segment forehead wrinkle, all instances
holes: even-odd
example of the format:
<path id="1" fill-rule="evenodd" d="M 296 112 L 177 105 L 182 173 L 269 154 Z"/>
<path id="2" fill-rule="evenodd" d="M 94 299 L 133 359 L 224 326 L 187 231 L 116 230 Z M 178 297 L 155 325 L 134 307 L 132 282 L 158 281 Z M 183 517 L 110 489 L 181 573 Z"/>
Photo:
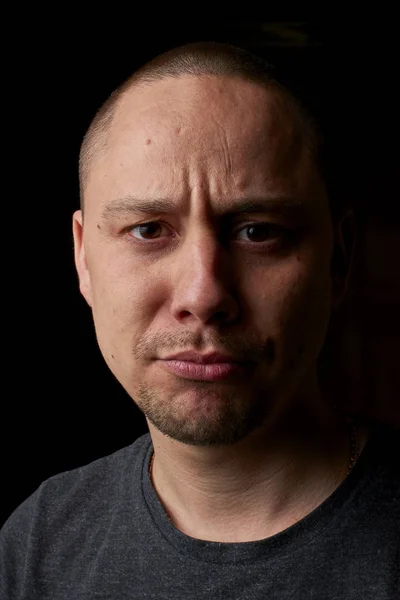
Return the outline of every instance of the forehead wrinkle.
<path id="1" fill-rule="evenodd" d="M 276 113 L 276 107 L 263 107 L 258 118 L 249 120 L 245 125 L 241 119 L 242 109 L 230 119 L 221 112 L 221 107 L 216 111 L 211 113 L 205 124 L 196 127 L 192 124 L 199 118 L 199 113 L 188 108 L 180 111 L 175 107 L 165 111 L 155 102 L 153 107 L 139 108 L 138 113 L 119 112 L 114 121 L 112 130 L 108 138 L 108 147 L 115 146 L 116 151 L 134 139 L 136 147 L 143 153 L 143 157 L 151 157 L 155 151 L 177 156 L 177 169 L 184 162 L 189 163 L 203 157 L 210 168 L 214 167 L 214 163 L 208 164 L 210 158 L 218 156 L 222 158 L 226 175 L 231 176 L 234 170 L 234 163 L 240 169 L 244 159 L 264 153 L 270 157 L 270 162 L 278 167 L 291 161 L 300 159 L 302 142 L 295 127 L 288 127 L 286 123 L 274 123 L 282 120 Z M 145 145 L 148 139 L 151 145 Z M 190 153 L 186 147 L 190 145 Z"/>
<path id="2" fill-rule="evenodd" d="M 213 206 L 212 202 L 209 202 L 211 211 L 219 218 L 224 217 L 231 217 L 246 213 L 265 213 L 284 216 L 299 221 L 303 220 L 307 217 L 309 210 L 305 202 L 296 198 L 272 196 L 270 197 L 253 197 L 232 199 L 230 203 L 217 204 Z M 136 198 L 129 196 L 110 202 L 102 211 L 101 216 L 102 220 L 106 221 L 114 216 L 129 216 L 133 214 L 144 213 L 153 215 L 166 214 L 186 214 L 188 212 L 182 204 L 173 200 L 166 198 Z"/>

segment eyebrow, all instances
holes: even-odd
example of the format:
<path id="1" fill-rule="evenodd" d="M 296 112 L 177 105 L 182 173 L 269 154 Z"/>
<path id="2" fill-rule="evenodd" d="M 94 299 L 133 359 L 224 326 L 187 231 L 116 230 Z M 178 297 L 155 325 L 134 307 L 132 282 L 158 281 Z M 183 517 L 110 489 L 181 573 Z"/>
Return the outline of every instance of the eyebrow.
<path id="1" fill-rule="evenodd" d="M 248 213 L 266 213 L 284 216 L 290 218 L 304 218 L 308 213 L 308 209 L 303 201 L 295 198 L 281 197 L 238 199 L 232 201 L 230 205 L 222 212 L 224 216 L 231 217 L 237 214 Z M 103 220 L 108 220 L 116 216 L 128 216 L 139 213 L 143 213 L 151 215 L 160 214 L 175 214 L 180 212 L 178 203 L 168 198 L 154 199 L 127 197 L 113 201 L 104 208 L 101 215 Z"/>

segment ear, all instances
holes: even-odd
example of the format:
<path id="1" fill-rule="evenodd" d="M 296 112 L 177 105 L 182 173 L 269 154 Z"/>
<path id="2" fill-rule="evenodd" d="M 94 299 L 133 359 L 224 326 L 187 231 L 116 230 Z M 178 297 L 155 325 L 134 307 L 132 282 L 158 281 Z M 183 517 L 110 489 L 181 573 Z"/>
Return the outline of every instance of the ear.
<path id="1" fill-rule="evenodd" d="M 78 210 L 73 215 L 73 228 L 74 250 L 74 254 L 75 264 L 79 280 L 79 287 L 80 291 L 91 308 L 92 306 L 92 293 L 90 276 L 87 265 L 83 235 L 83 218 L 82 211 Z"/>
<path id="2" fill-rule="evenodd" d="M 332 297 L 331 307 L 334 311 L 338 309 L 344 297 L 348 287 L 354 255 L 356 236 L 356 232 L 354 212 L 351 208 L 348 208 L 334 226 L 334 240 L 331 261 Z"/>

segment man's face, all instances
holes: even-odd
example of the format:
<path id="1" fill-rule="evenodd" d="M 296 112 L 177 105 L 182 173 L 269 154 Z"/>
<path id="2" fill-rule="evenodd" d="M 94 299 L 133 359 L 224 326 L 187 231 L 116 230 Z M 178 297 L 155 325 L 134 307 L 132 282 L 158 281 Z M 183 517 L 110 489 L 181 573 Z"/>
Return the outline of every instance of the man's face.
<path id="1" fill-rule="evenodd" d="M 165 80 L 133 90 L 123 97 L 111 127 L 108 150 L 96 158 L 85 191 L 85 219 L 82 231 L 79 212 L 74 215 L 76 258 L 81 290 L 92 308 L 98 343 L 108 366 L 148 419 L 161 433 L 185 443 L 204 446 L 233 444 L 272 420 L 314 385 L 316 360 L 326 333 L 332 298 L 330 269 L 333 235 L 327 199 L 312 162 L 301 128 L 285 101 L 275 93 L 239 79 L 185 77 Z M 215 368 L 184 371 L 181 363 L 165 360 L 178 353 L 191 350 L 203 355 L 219 351 L 241 365 L 215 374 Z"/>

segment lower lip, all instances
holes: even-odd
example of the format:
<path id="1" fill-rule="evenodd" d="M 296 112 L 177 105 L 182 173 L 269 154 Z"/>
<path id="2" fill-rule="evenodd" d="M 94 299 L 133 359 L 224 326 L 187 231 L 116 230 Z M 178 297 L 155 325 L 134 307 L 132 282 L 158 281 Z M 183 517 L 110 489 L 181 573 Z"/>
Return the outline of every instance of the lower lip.
<path id="1" fill-rule="evenodd" d="M 162 363 L 168 371 L 180 377 L 187 379 L 212 382 L 225 380 L 235 376 L 242 376 L 248 373 L 250 365 L 245 363 L 217 363 L 203 364 L 194 362 L 178 360 L 163 360 Z"/>

